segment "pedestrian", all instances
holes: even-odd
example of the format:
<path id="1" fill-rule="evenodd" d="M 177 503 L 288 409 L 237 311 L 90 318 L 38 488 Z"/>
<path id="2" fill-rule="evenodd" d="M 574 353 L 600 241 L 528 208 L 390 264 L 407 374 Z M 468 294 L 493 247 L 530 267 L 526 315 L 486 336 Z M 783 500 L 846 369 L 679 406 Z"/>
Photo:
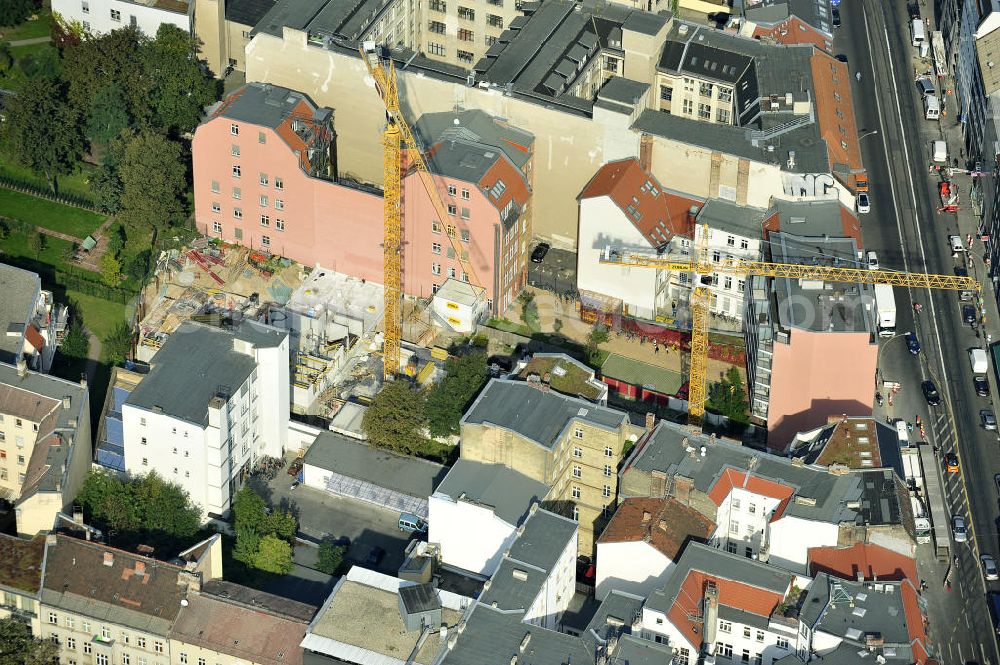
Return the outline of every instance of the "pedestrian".
<path id="1" fill-rule="evenodd" d="M 859 83 L 861 81 L 862 75 L 860 71 L 859 70 L 856 74 L 856 79 Z"/>

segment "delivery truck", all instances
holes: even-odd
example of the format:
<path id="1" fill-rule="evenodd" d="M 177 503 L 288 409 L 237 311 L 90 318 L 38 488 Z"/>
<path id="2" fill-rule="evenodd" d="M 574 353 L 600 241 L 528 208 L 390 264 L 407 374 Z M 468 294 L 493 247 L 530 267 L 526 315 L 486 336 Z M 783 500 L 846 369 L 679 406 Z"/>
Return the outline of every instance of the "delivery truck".
<path id="1" fill-rule="evenodd" d="M 874 288 L 878 330 L 881 337 L 891 337 L 895 335 L 896 323 L 896 305 L 892 286 L 887 284 L 876 284 Z"/>
<path id="2" fill-rule="evenodd" d="M 979 375 L 985 375 L 988 371 L 988 361 L 986 351 L 980 348 L 974 348 L 969 350 L 970 365 L 974 374 Z"/>

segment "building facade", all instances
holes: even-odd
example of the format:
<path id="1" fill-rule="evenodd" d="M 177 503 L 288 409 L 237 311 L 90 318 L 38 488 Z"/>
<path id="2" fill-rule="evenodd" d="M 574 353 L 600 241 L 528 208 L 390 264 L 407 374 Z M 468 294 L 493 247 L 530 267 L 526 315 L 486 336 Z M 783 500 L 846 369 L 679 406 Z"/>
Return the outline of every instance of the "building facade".
<path id="1" fill-rule="evenodd" d="M 153 358 L 151 372 L 132 390 L 122 408 L 125 470 L 132 475 L 144 475 L 153 470 L 184 488 L 206 517 L 221 518 L 228 513 L 233 498 L 261 456 L 282 457 L 285 447 L 289 414 L 289 354 L 287 333 L 248 321 L 233 331 L 186 321 L 167 340 Z"/>
<path id="2" fill-rule="evenodd" d="M 44 373 L 49 372 L 58 344 L 68 321 L 68 307 L 55 303 L 52 292 L 41 289 L 41 280 L 36 273 L 0 263 L 0 289 L 5 295 L 4 302 L 0 307 L 0 323 L 6 332 L 4 337 L 0 339 L 0 362 L 15 365 L 22 359 L 30 369 Z"/>
<path id="3" fill-rule="evenodd" d="M 156 0 L 152 2 L 133 2 L 126 0 L 54 0 L 52 4 L 53 13 L 58 15 L 62 21 L 81 26 L 85 32 L 95 36 L 105 34 L 124 27 L 135 27 L 148 36 L 154 37 L 161 25 L 173 25 L 187 33 L 192 29 L 194 7 L 186 0 Z"/>
<path id="4" fill-rule="evenodd" d="M 38 597 L 42 579 L 42 564 L 46 539 L 44 535 L 37 535 L 29 541 L 2 534 L 0 538 L 0 559 L 3 563 L 0 572 L 0 620 L 13 618 L 29 625 L 33 635 L 39 635 Z"/>

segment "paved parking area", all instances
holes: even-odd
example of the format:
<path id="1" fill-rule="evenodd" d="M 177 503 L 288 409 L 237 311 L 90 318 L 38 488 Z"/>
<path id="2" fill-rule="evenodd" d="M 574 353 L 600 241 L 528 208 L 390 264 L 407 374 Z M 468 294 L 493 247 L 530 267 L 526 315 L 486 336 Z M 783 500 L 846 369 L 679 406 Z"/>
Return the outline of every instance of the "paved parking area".
<path id="1" fill-rule="evenodd" d="M 577 258 L 576 253 L 566 250 L 555 248 L 551 248 L 540 264 L 528 261 L 528 283 L 533 286 L 560 294 L 573 292 L 576 288 L 576 268 Z M 534 249 L 537 243 L 529 247 L 529 252 Z"/>
<path id="2" fill-rule="evenodd" d="M 398 529 L 399 513 L 370 504 L 342 497 L 301 485 L 293 490 L 289 489 L 294 480 L 288 473 L 286 465 L 274 480 L 265 484 L 256 478 L 251 480 L 252 486 L 263 495 L 269 506 L 290 509 L 299 519 L 299 533 L 303 538 L 317 542 L 328 536 L 335 538 L 346 536 L 352 541 L 347 554 L 348 560 L 361 565 L 372 547 L 379 546 L 387 552 L 378 569 L 382 572 L 395 575 L 403 560 L 403 552 L 410 538 Z M 309 554 L 304 551 L 300 556 L 297 551 L 296 561 L 309 565 Z"/>

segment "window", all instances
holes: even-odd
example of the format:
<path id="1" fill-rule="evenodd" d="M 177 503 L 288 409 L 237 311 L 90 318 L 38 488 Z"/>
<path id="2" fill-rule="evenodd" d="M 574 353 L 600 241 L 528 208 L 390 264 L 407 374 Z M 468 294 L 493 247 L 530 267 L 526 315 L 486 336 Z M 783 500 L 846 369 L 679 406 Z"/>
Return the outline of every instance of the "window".
<path id="1" fill-rule="evenodd" d="M 259 198 L 259 203 L 261 207 L 266 207 L 268 204 L 268 197 L 265 195 L 260 195 Z"/>
<path id="2" fill-rule="evenodd" d="M 137 637 L 137 647 L 145 649 L 146 647 L 146 638 L 144 637 Z"/>
<path id="3" fill-rule="evenodd" d="M 436 221 L 432 221 L 432 232 L 436 234 L 440 234 L 441 233 L 440 224 Z"/>
<path id="4" fill-rule="evenodd" d="M 579 508 L 575 505 L 572 510 L 572 519 L 575 521 L 579 521 Z M 578 488 L 574 488 L 577 489 L 578 491 Z"/>
<path id="5" fill-rule="evenodd" d="M 179 660 L 182 665 L 186 665 L 188 662 L 188 658 L 186 653 L 184 652 L 180 652 L 179 655 Z"/>
<path id="6" fill-rule="evenodd" d="M 660 99 L 663 101 L 672 101 L 673 87 L 660 85 Z"/>
<path id="7" fill-rule="evenodd" d="M 746 529 L 746 535 L 749 536 L 753 535 L 755 531 L 754 525 L 752 523 L 748 523 L 745 525 Z M 749 635 L 746 636 L 749 637 Z"/>
<path id="8" fill-rule="evenodd" d="M 71 650 L 75 650 L 76 648 L 76 642 L 74 637 L 68 637 L 66 640 L 66 645 L 67 649 Z"/>
<path id="9" fill-rule="evenodd" d="M 759 654 L 754 654 L 753 658 L 754 662 L 754 665 L 762 665 L 762 654 L 758 653 Z"/>
<path id="10" fill-rule="evenodd" d="M 82 645 L 83 647 L 83 652 L 86 656 L 92 653 L 92 646 L 90 642 L 89 642 L 84 641 Z"/>
<path id="11" fill-rule="evenodd" d="M 731 659 L 733 651 L 732 650 L 732 645 L 719 642 L 716 645 L 716 654 Z"/>
<path id="12" fill-rule="evenodd" d="M 578 427 L 574 429 L 574 438 L 581 439 L 584 437 L 584 433 L 582 429 Z"/>
<path id="13" fill-rule="evenodd" d="M 218 234 L 221 234 L 223 230 L 222 227 L 221 223 L 217 221 L 216 221 L 214 222 L 213 223 L 213 231 Z"/>
<path id="14" fill-rule="evenodd" d="M 740 499 L 734 497 L 734 498 L 731 499 L 731 509 L 735 511 L 739 510 L 741 505 L 740 503 Z"/>
<path id="15" fill-rule="evenodd" d="M 573 449 L 573 456 L 576 458 L 582 458 L 582 450 L 579 446 L 575 446 Z"/>
<path id="16" fill-rule="evenodd" d="M 130 655 L 126 653 L 122 655 L 122 665 L 130 665 Z"/>
<path id="17" fill-rule="evenodd" d="M 206 662 L 204 657 L 199 657 L 198 661 L 198 665 L 206 665 Z"/>
<path id="18" fill-rule="evenodd" d="M 457 213 L 457 206 L 453 204 L 448 204 L 447 209 L 449 215 L 456 215 Z"/>
<path id="19" fill-rule="evenodd" d="M 688 648 L 681 647 L 676 653 L 676 661 L 677 665 L 689 665 L 690 659 L 690 652 Z"/>
<path id="20" fill-rule="evenodd" d="M 453 197 L 457 195 L 457 189 L 455 185 L 448 184 L 447 188 L 448 194 Z"/>
<path id="21" fill-rule="evenodd" d="M 604 450 L 605 457 L 613 457 L 614 453 L 614 452 L 611 446 L 606 446 Z"/>
<path id="22" fill-rule="evenodd" d="M 432 253 L 437 254 L 441 254 L 441 250 L 442 248 L 440 243 L 434 242 L 436 243 L 432 243 Z"/>
<path id="23" fill-rule="evenodd" d="M 242 219 L 243 216 L 242 209 L 238 207 L 234 208 L 233 213 L 235 219 Z"/>
<path id="24" fill-rule="evenodd" d="M 728 290 L 732 290 L 732 284 L 733 282 L 732 277 L 728 276 L 727 275 L 724 279 L 724 288 Z"/>
<path id="25" fill-rule="evenodd" d="M 749 503 L 748 510 L 748 511 L 751 515 L 756 513 L 756 505 L 753 503 Z"/>
<path id="26" fill-rule="evenodd" d="M 456 276 L 456 272 L 455 268 L 452 267 L 448 269 L 448 277 L 454 279 Z"/>
<path id="27" fill-rule="evenodd" d="M 211 191 L 214 193 L 219 193 L 220 191 L 220 185 L 218 181 L 213 180 L 211 183 Z"/>
<path id="28" fill-rule="evenodd" d="M 493 46 L 498 40 L 497 36 L 489 35 L 485 35 L 485 46 L 489 47 Z"/>
<path id="29" fill-rule="evenodd" d="M 102 626 L 101 633 L 101 637 L 106 640 L 110 640 L 111 638 L 111 632 L 109 628 L 105 626 Z"/>
<path id="30" fill-rule="evenodd" d="M 461 217 L 466 220 L 470 219 L 470 209 L 467 207 L 462 207 L 461 210 Z"/>
<path id="31" fill-rule="evenodd" d="M 444 56 L 446 52 L 445 46 L 443 44 L 430 42 L 428 44 L 428 51 L 430 55 L 440 56 Z"/>
<path id="32" fill-rule="evenodd" d="M 99 653 L 96 657 L 96 665 L 109 665 L 109 658 L 107 654 Z"/>
<path id="33" fill-rule="evenodd" d="M 713 88 L 713 85 L 710 83 L 703 83 L 705 82 L 699 84 L 699 94 L 704 97 L 711 97 Z"/>
<path id="34" fill-rule="evenodd" d="M 572 489 L 571 494 L 573 499 L 580 499 L 581 495 L 581 491 L 579 486 L 573 486 Z"/>
<path id="35" fill-rule="evenodd" d="M 731 534 L 739 534 L 739 522 L 735 520 L 730 520 L 729 530 Z"/>
<path id="36" fill-rule="evenodd" d="M 73 617 L 65 617 L 65 626 L 68 628 L 73 629 L 75 626 L 75 618 Z"/>
<path id="37" fill-rule="evenodd" d="M 603 497 L 608 498 L 611 496 L 611 486 L 607 485 L 603 485 Z"/>
<path id="38" fill-rule="evenodd" d="M 270 245 L 270 240 L 269 236 L 265 235 L 261 237 L 261 243 L 263 247 L 269 247 Z"/>
<path id="39" fill-rule="evenodd" d="M 471 42 L 475 39 L 473 31 L 468 29 L 458 29 L 458 38 L 460 41 Z"/>
<path id="40" fill-rule="evenodd" d="M 19 473 L 18 476 L 18 480 L 19 484 L 23 484 L 25 482 L 26 476 L 24 473 Z"/>
<path id="41" fill-rule="evenodd" d="M 232 192 L 232 198 L 238 200 L 240 200 L 242 195 L 241 192 L 241 188 L 239 187 L 233 187 Z"/>
<path id="42" fill-rule="evenodd" d="M 693 112 L 693 101 L 689 99 L 684 99 L 682 107 L 682 113 L 686 115 L 691 115 Z"/>
<path id="43" fill-rule="evenodd" d="M 721 108 L 717 110 L 716 115 L 716 119 L 718 123 L 725 124 L 730 124 L 730 111 L 727 109 Z"/>
<path id="44" fill-rule="evenodd" d="M 750 653 L 749 649 L 743 649 L 742 651 L 741 662 L 744 663 L 749 663 L 750 659 Z"/>
<path id="45" fill-rule="evenodd" d="M 89 13 L 90 9 L 89 6 L 89 2 L 83 1 L 81 7 L 82 5 L 82 12 L 85 13 Z"/>
<path id="46" fill-rule="evenodd" d="M 49 624 L 56 625 L 58 624 L 58 617 L 56 613 L 54 612 L 49 612 Z"/>
<path id="47" fill-rule="evenodd" d="M 275 199 L 274 201 L 274 205 L 275 209 L 280 210 L 284 210 L 284 201 L 281 199 Z"/>
<path id="48" fill-rule="evenodd" d="M 231 155 L 235 157 L 239 157 L 240 155 L 240 148 L 238 144 L 232 144 L 231 147 Z"/>
<path id="49" fill-rule="evenodd" d="M 725 88 L 720 86 L 717 90 L 717 97 L 720 102 L 724 102 L 729 103 L 732 99 L 732 88 Z"/>
<path id="50" fill-rule="evenodd" d="M 270 221 L 269 215 L 264 215 L 263 213 L 260 217 L 260 223 L 262 227 L 269 227 Z"/>
<path id="51" fill-rule="evenodd" d="M 743 630 L 743 634 L 744 638 L 749 639 L 751 638 L 751 629 L 748 627 L 744 627 Z"/>
<path id="52" fill-rule="evenodd" d="M 7 454 L 5 450 L 0 450 L 0 460 L 6 460 L 7 458 Z"/>
<path id="53" fill-rule="evenodd" d="M 440 12 L 443 14 L 444 12 L 448 11 L 448 3 L 443 0 L 431 0 L 430 5 L 431 11 Z"/>
<path id="54" fill-rule="evenodd" d="M 19 428 L 23 428 L 23 424 L 22 419 L 16 417 L 15 422 L 15 427 Z"/>
<path id="55" fill-rule="evenodd" d="M 457 56 L 459 60 L 468 63 L 472 63 L 474 59 L 475 54 L 471 52 L 462 50 L 457 50 Z"/>
<path id="56" fill-rule="evenodd" d="M 238 124 L 232 123 L 231 126 L 231 135 L 235 136 L 239 135 L 239 128 Z"/>
<path id="57" fill-rule="evenodd" d="M 265 144 L 266 142 L 266 136 L 265 132 L 262 131 L 258 133 L 258 143 L 261 144 Z"/>
<path id="58" fill-rule="evenodd" d="M 461 241 L 467 243 L 470 241 L 470 233 L 468 230 L 464 229 L 462 230 L 461 231 Z"/>
<path id="59" fill-rule="evenodd" d="M 436 263 L 432 263 L 432 273 L 435 275 L 440 275 L 441 273 L 441 266 L 440 264 L 435 262 Z"/>
<path id="60" fill-rule="evenodd" d="M 280 231 L 284 231 L 285 229 L 285 223 L 283 219 L 276 219 L 275 222 L 275 226 L 276 230 Z"/>
<path id="61" fill-rule="evenodd" d="M 241 169 L 239 165 L 233 165 L 232 170 L 232 176 L 235 178 L 239 178 L 241 175 Z"/>
<path id="62" fill-rule="evenodd" d="M 212 212 L 216 214 L 222 213 L 221 212 L 221 204 L 217 202 L 213 202 L 212 205 Z"/>
<path id="63" fill-rule="evenodd" d="M 445 34 L 446 30 L 446 26 L 445 23 L 438 21 L 430 21 L 428 28 L 429 32 L 437 34 Z"/>
<path id="64" fill-rule="evenodd" d="M 141 461 L 141 465 L 144 466 L 148 466 L 148 458 L 143 457 Z"/>
<path id="65" fill-rule="evenodd" d="M 583 478 L 583 468 L 576 464 L 573 464 L 573 478 Z"/>
<path id="66" fill-rule="evenodd" d="M 283 179 L 279 177 L 275 177 L 274 180 L 274 187 L 279 190 L 283 190 Z"/>
<path id="67" fill-rule="evenodd" d="M 471 21 L 475 20 L 475 11 L 470 8 L 459 6 L 458 11 L 458 17 L 463 20 L 467 20 Z"/>
<path id="68" fill-rule="evenodd" d="M 268 175 L 264 173 L 260 173 L 259 176 L 259 181 L 262 186 L 267 186 L 269 182 Z"/>
<path id="69" fill-rule="evenodd" d="M 147 665 L 147 659 L 144 657 L 139 656 L 138 661 L 138 665 Z"/>
<path id="70" fill-rule="evenodd" d="M 699 103 L 698 108 L 698 115 L 699 119 L 707 120 L 711 119 L 711 105 L 709 104 Z"/>
<path id="71" fill-rule="evenodd" d="M 487 26 L 494 27 L 499 29 L 503 29 L 503 18 L 500 16 L 491 14 L 487 14 Z"/>
<path id="72" fill-rule="evenodd" d="M 122 631 L 121 636 L 121 640 L 124 644 L 128 645 L 130 643 L 130 639 L 128 633 Z"/>
<path id="73" fill-rule="evenodd" d="M 756 640 L 759 642 L 763 642 L 765 636 L 764 631 L 760 630 L 756 630 Z"/>
<path id="74" fill-rule="evenodd" d="M 162 654 L 164 651 L 164 646 L 162 642 L 156 641 L 154 643 L 154 652 L 157 653 Z"/>
<path id="75" fill-rule="evenodd" d="M 784 637 L 778 637 L 776 641 L 776 647 L 782 649 L 789 650 L 789 640 Z"/>
<path id="76" fill-rule="evenodd" d="M 0 468 L 0 480 L 8 480 L 8 472 L 6 468 Z"/>
<path id="77" fill-rule="evenodd" d="M 119 10 L 111 9 L 110 12 L 110 16 L 111 20 L 117 22 L 121 22 L 121 13 Z"/>
<path id="78" fill-rule="evenodd" d="M 604 465 L 604 470 L 603 470 L 605 478 L 606 477 L 611 477 L 612 475 L 613 469 L 611 465 Z"/>
<path id="79" fill-rule="evenodd" d="M 748 250 L 748 239 L 745 238 L 740 240 L 740 248 L 744 250 Z"/>
<path id="80" fill-rule="evenodd" d="M 89 32 L 91 30 L 91 26 L 89 22 L 90 21 L 82 21 L 82 25 L 83 29 L 85 32 Z M 68 661 L 71 665 L 75 665 L 75 661 L 73 660 Z"/>
<path id="81" fill-rule="evenodd" d="M 719 632 L 726 633 L 731 633 L 732 629 L 732 622 L 724 620 L 719 620 Z"/>

